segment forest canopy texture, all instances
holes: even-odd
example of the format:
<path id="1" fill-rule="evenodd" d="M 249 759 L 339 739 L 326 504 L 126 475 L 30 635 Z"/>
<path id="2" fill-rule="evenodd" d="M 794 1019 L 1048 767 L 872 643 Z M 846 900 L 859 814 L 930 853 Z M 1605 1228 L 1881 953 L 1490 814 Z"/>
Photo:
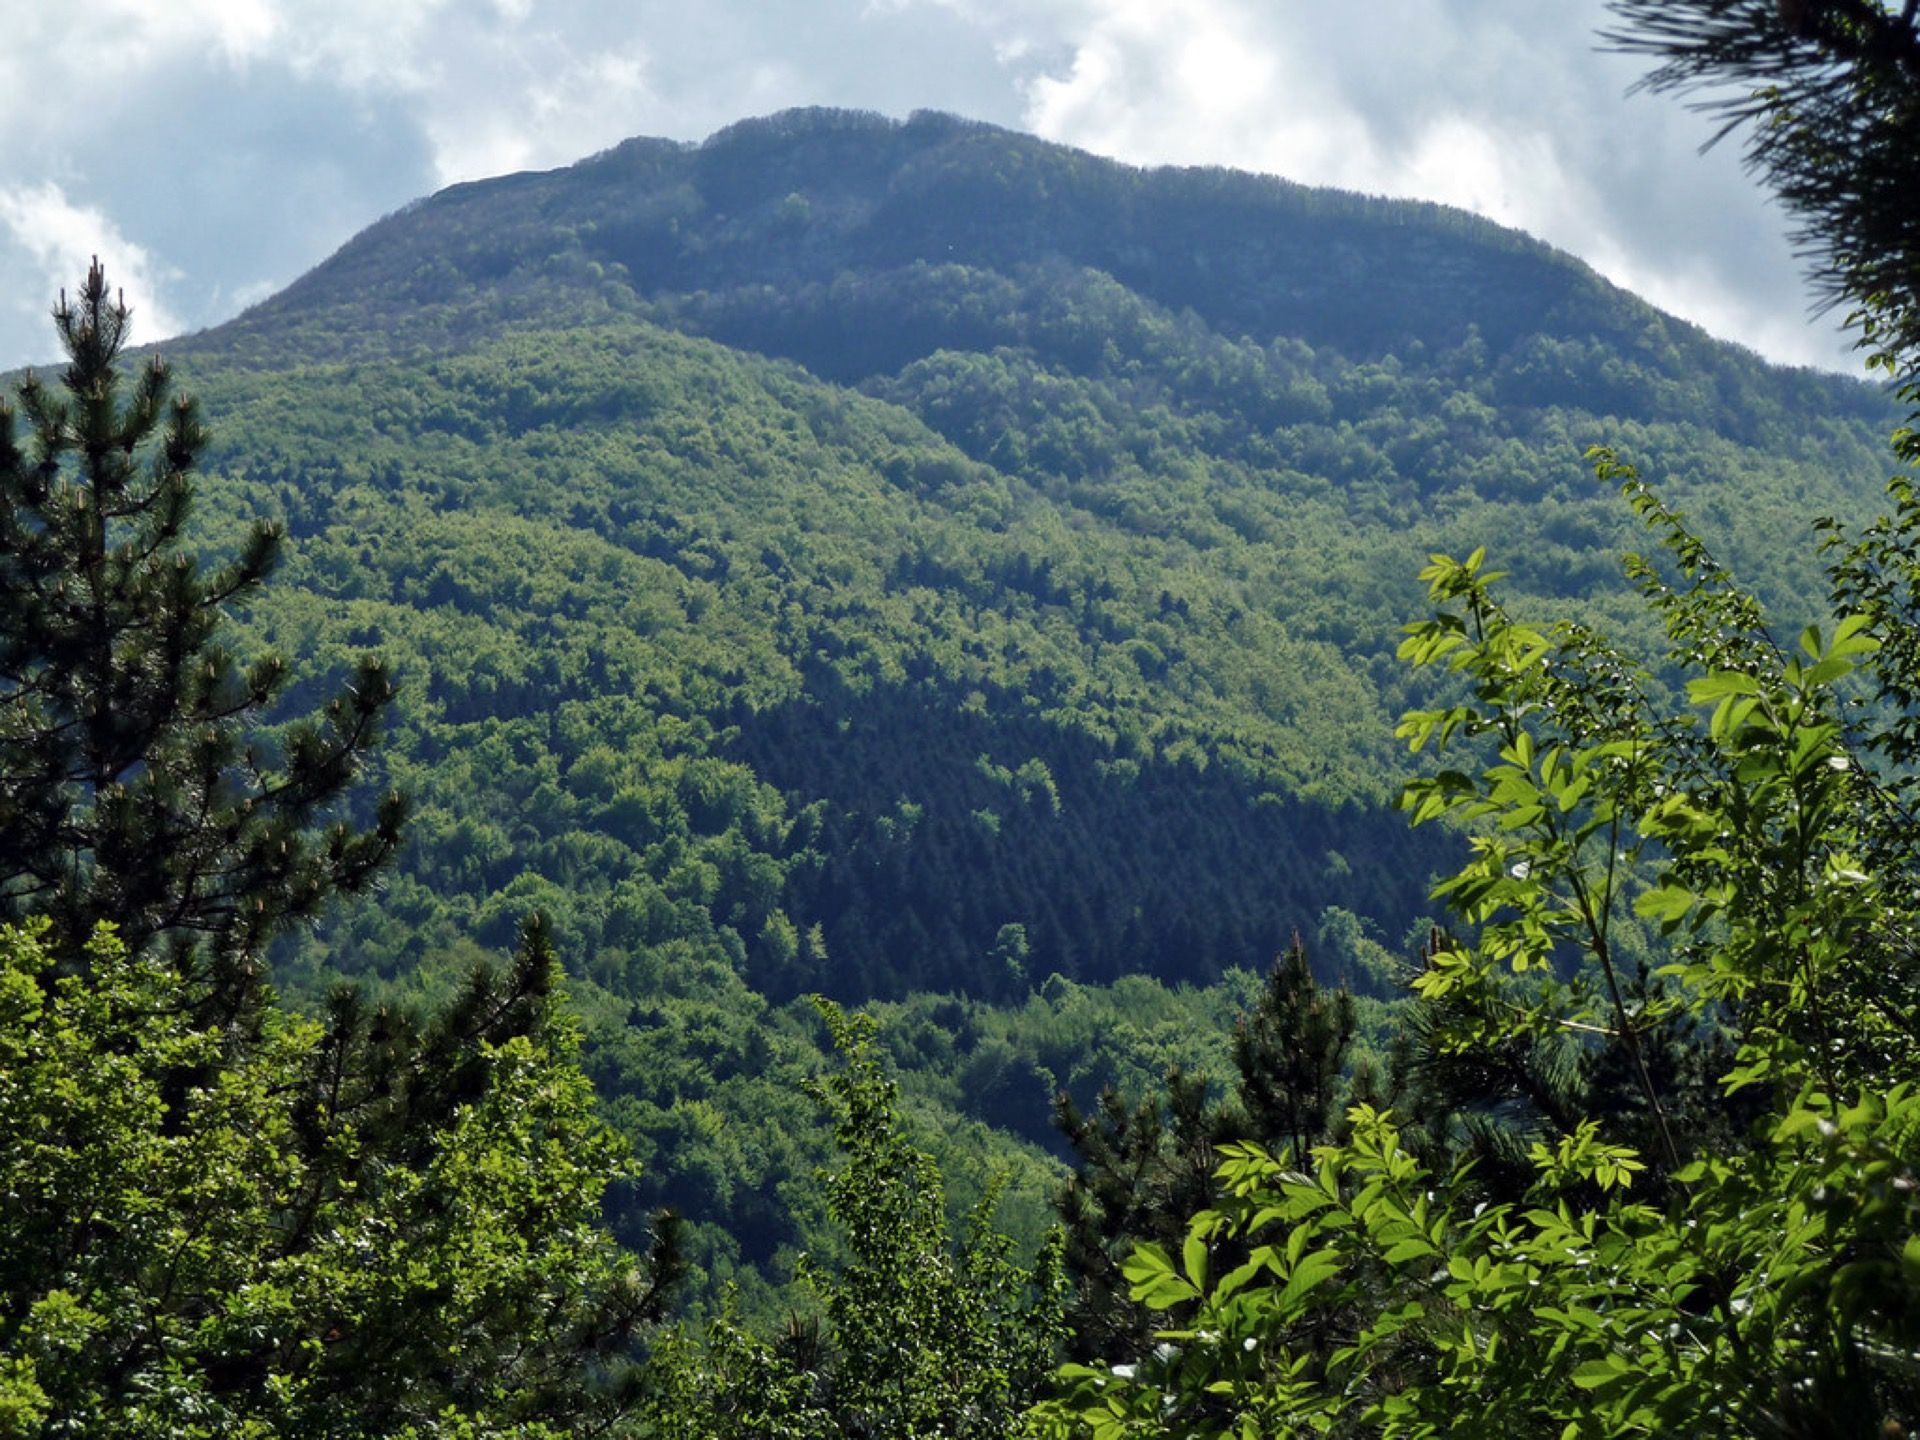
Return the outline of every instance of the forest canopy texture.
<path id="1" fill-rule="evenodd" d="M 1886 479 L 1887 436 L 1920 398 L 1762 363 L 1644 305 L 1548 247 L 1460 213 L 1217 171 L 1140 171 L 954 117 L 803 111 L 737 125 L 696 146 L 637 139 L 563 170 L 457 186 L 378 223 L 278 297 L 152 361 L 122 353 L 129 320 L 97 268 L 55 314 L 71 363 L 0 410 L 0 1158 L 0 1434 L 647 1435 L 1899 1434 L 1916 1423 L 1912 775 L 1918 500 Z M 1911 376 L 1914 17 L 1873 3 L 1617 5 L 1658 86 L 1772 84 L 1729 110 L 1885 372 Z"/>
<path id="2" fill-rule="evenodd" d="M 1832 619 L 1782 636 L 1682 514 L 1608 449 L 1588 457 L 1622 492 L 1654 543 L 1627 568 L 1666 634 L 1665 654 L 1642 661 L 1582 623 L 1519 620 L 1484 549 L 1427 565 L 1433 618 L 1409 627 L 1401 656 L 1468 682 L 1452 703 L 1408 711 L 1398 731 L 1432 766 L 1402 792 L 1416 822 L 1463 820 L 1470 860 L 1441 886 L 1459 933 L 1435 930 L 1413 983 L 1429 1076 L 1496 1075 L 1532 1114 L 1516 1134 L 1504 1115 L 1450 1116 L 1437 1131 L 1418 1082 L 1394 1096 L 1363 1095 L 1319 1146 L 1226 1143 L 1217 1196 L 1193 1214 L 1177 1247 L 1140 1243 L 1122 1267 L 1160 1342 L 1135 1362 L 1070 1367 L 1071 1397 L 1043 1406 L 1047 1435 L 1248 1434 L 1907 1435 L 1920 1411 L 1911 1365 L 1920 1329 L 1915 1163 L 1913 701 L 1920 509 L 1910 477 L 1891 482 L 1886 513 L 1858 530 L 1822 521 Z M 1912 376 L 1911 187 L 1886 187 L 1885 168 L 1908 166 L 1920 53 L 1912 5 L 1626 5 L 1626 42 L 1668 58 L 1653 82 L 1776 80 L 1729 110 L 1755 126 L 1749 156 L 1795 211 L 1830 291 L 1861 307 L 1856 320 L 1878 366 Z M 1666 963 L 1626 962 L 1616 943 L 1627 913 L 1658 925 Z M 1680 704 L 1662 680 L 1684 677 Z"/>
<path id="3" fill-rule="evenodd" d="M 339 974 L 414 996 L 443 988 L 538 909 L 570 966 L 596 1085 L 645 1165 L 618 1218 L 636 1244 L 663 1204 L 687 1214 L 695 1287 L 759 1286 L 832 1238 L 780 1198 L 830 1157 L 796 1083 L 816 1065 L 822 1035 L 804 994 L 901 1008 L 881 1033 L 939 1134 L 958 1197 L 1008 1169 L 1010 1223 L 1037 1244 L 1062 1151 L 1046 1116 L 1058 1089 L 1091 1106 L 1109 1080 L 1140 1094 L 1173 1062 L 1220 1072 L 1232 1018 L 1297 931 L 1324 977 L 1384 1004 L 1460 842 L 1398 816 L 1395 717 L 1436 693 L 1393 655 L 1425 555 L 1508 536 L 1517 592 L 1652 642 L 1657 630 L 1620 595 L 1614 558 L 1632 526 L 1578 458 L 1594 442 L 1648 461 L 1770 601 L 1811 614 L 1822 599 L 1817 559 L 1775 540 L 1822 513 L 1869 518 L 1897 410 L 1872 387 L 1768 366 L 1652 310 L 1537 242 L 1452 211 L 1338 195 L 1221 171 L 1139 171 L 952 117 L 799 112 L 733 127 L 696 147 L 638 140 L 564 170 L 457 187 L 375 225 L 301 282 L 228 326 L 168 347 L 216 426 L 196 534 L 217 549 L 255 515 L 285 526 L 286 564 L 239 616 L 235 652 L 283 651 L 313 701 L 375 651 L 398 691 L 368 789 L 411 793 L 416 817 L 377 902 L 350 902 L 279 943 L 276 974 L 316 996 Z"/>

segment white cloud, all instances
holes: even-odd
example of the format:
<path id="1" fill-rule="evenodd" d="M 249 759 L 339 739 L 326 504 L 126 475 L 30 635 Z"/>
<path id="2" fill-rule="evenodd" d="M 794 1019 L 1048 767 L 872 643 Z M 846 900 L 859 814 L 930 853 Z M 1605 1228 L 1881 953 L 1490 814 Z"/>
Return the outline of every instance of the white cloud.
<path id="1" fill-rule="evenodd" d="M 24 44 L 44 82 L 56 76 L 71 80 L 137 75 L 174 54 L 189 53 L 202 57 L 217 55 L 228 64 L 241 64 L 269 52 L 282 26 L 275 0 L 111 0 L 80 0 L 73 4 L 32 6 L 25 37 L 12 36 L 16 49 Z"/>
<path id="2" fill-rule="evenodd" d="M 16 305 L 43 311 L 60 289 L 74 290 L 95 255 L 100 259 L 112 284 L 122 291 L 134 313 L 132 339 L 136 344 L 156 341 L 178 333 L 184 326 L 161 297 L 161 286 L 180 277 L 157 262 L 144 248 L 126 238 L 101 210 L 75 203 L 54 183 L 45 183 L 30 187 L 0 188 L 0 224 L 37 269 L 36 299 L 15 293 Z"/>
<path id="3" fill-rule="evenodd" d="M 110 36 L 125 35 L 144 37 L 151 43 L 174 49 L 211 43 L 230 64 L 244 64 L 269 52 L 280 34 L 281 20 L 273 0 L 171 0 L 162 6 L 149 0 L 112 0 L 109 8 L 116 12 L 106 23 L 90 28 L 89 34 Z"/>
<path id="4" fill-rule="evenodd" d="M 422 77 L 421 52 L 430 48 L 432 20 L 442 10 L 460 11 L 463 0 L 70 0 L 28 5 L 24 33 L 9 36 L 12 53 L 32 56 L 33 64 L 16 72 L 26 83 L 26 94 L 14 90 L 0 104 L 19 111 L 26 101 L 79 93 L 107 78 L 124 85 L 178 64 L 192 64 L 217 85 L 220 69 L 241 70 L 254 65 L 282 67 L 301 75 L 321 74 L 351 89 L 418 86 Z M 500 10 L 482 18 L 489 20 L 513 14 L 513 0 L 504 0 Z"/>
<path id="5" fill-rule="evenodd" d="M 482 10 L 458 0 L 271 0 L 281 18 L 285 62 L 298 74 L 359 90 L 431 93 L 442 85 L 484 82 L 486 77 L 463 74 L 459 65 L 447 65 L 449 32 L 516 22 L 508 8 Z"/>
<path id="6" fill-rule="evenodd" d="M 639 133 L 694 139 L 737 118 L 795 104 L 955 109 L 1138 163 L 1225 164 L 1374 193 L 1419 196 L 1464 206 L 1550 239 L 1664 305 L 1780 358 L 1845 363 L 1830 329 L 1804 325 L 1805 293 L 1773 212 L 1730 154 L 1695 156 L 1705 124 L 1666 98 L 1623 98 L 1634 64 L 1592 52 L 1604 0 L 1395 0 L 1386 6 L 1294 0 L 531 0 L 27 0 L 8 6 L 9 44 L 0 51 L 0 190 L 18 198 L 55 192 L 103 203 L 131 240 L 188 268 L 183 284 L 157 275 L 149 288 L 193 325 L 222 319 L 241 287 L 286 283 L 371 219 L 439 183 L 567 162 Z M 0 305 L 44 286 L 35 250 L 14 245 L 0 255 Z M 0 366 L 24 333 L 0 319 Z"/>
<path id="7" fill-rule="evenodd" d="M 425 108 L 424 130 L 432 146 L 434 167 L 441 185 L 519 170 L 563 165 L 630 136 L 633 117 L 647 97 L 647 55 L 639 45 L 578 54 L 558 35 L 542 34 L 511 38 L 488 36 L 476 47 L 486 51 L 481 61 L 493 72 L 488 83 L 469 92 L 438 93 Z"/>
<path id="8" fill-rule="evenodd" d="M 1602 274 L 1659 308 L 1693 321 L 1711 334 L 1741 343 L 1778 363 L 1861 373 L 1864 367 L 1848 341 L 1839 338 L 1838 317 L 1811 319 L 1806 301 L 1773 307 L 1755 303 L 1755 296 L 1735 290 L 1726 276 L 1699 259 L 1680 258 L 1655 268 L 1641 256 L 1624 253 L 1611 236 L 1585 258 Z"/>
<path id="9" fill-rule="evenodd" d="M 1050 14 L 1067 43 L 1067 61 L 1024 80 L 1026 125 L 1046 137 L 1139 163 L 1225 164 L 1368 193 L 1428 199 L 1469 209 L 1549 240 L 1664 308 L 1783 360 L 1852 369 L 1830 324 L 1808 325 L 1803 287 L 1781 234 L 1781 220 L 1728 152 L 1697 156 L 1702 123 L 1668 100 L 1622 98 L 1637 72 L 1623 57 L 1591 54 L 1600 3 L 1544 8 L 1529 0 L 1402 0 L 1391 6 L 1274 5 L 1257 0 L 1055 0 Z M 982 23 L 1027 27 L 1033 19 L 1009 8 Z"/>

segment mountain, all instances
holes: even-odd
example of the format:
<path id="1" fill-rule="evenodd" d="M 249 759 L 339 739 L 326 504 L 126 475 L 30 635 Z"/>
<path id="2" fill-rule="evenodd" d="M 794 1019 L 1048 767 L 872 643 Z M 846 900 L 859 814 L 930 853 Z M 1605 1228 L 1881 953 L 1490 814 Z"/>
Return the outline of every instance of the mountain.
<path id="1" fill-rule="evenodd" d="M 984 125 L 923 111 L 900 125 L 863 113 L 803 110 L 734 125 L 698 147 L 640 138 L 563 170 L 455 186 L 372 227 L 242 323 L 270 331 L 309 316 L 504 292 L 556 275 L 570 288 L 587 274 L 666 305 L 678 327 L 801 361 L 816 374 L 846 382 L 894 372 L 939 349 L 982 350 L 1034 328 L 1010 315 L 1011 285 L 982 286 L 984 275 L 1118 285 L 1073 338 L 1097 361 L 1101 326 L 1135 330 L 1154 312 L 1191 315 L 1221 335 L 1264 342 L 1281 336 L 1358 359 L 1453 348 L 1477 333 L 1507 404 L 1571 403 L 1589 410 L 1748 428 L 1777 403 L 1785 377 L 1619 291 L 1582 264 L 1520 233 L 1442 205 L 1373 199 L 1220 169 L 1137 169 Z M 1804 401 L 1831 406 L 1842 387 L 1813 382 L 1790 387 Z"/>
<path id="2" fill-rule="evenodd" d="M 650 1167 L 633 1207 L 665 1199 L 716 1223 L 707 1268 L 777 1264 L 796 1237 L 777 1198 L 809 1174 L 805 1111 L 788 1082 L 813 1062 L 804 991 L 886 1003 L 896 1054 L 952 1147 L 1003 1147 L 987 1120 L 1044 1143 L 1047 1095 L 1218 1053 L 1192 1021 L 1219 1015 L 1295 930 L 1314 941 L 1322 970 L 1378 997 L 1454 841 L 1403 824 L 1393 717 L 1426 697 L 1393 656 L 1427 552 L 1488 546 L 1522 608 L 1643 631 L 1613 558 L 1632 531 L 1580 458 L 1600 442 L 1642 465 L 1783 614 L 1817 610 L 1818 561 L 1798 539 L 1813 514 L 1862 515 L 1878 496 L 1893 408 L 1870 386 L 1775 367 L 1658 312 L 1536 241 L 1458 212 L 1215 170 L 1140 170 L 955 118 L 801 111 L 734 126 L 698 146 L 639 139 L 565 169 L 457 186 L 371 226 L 315 271 L 230 324 L 168 347 L 216 431 L 201 530 L 217 547 L 245 514 L 282 516 L 293 540 L 288 568 L 242 622 L 245 643 L 280 646 L 319 692 L 367 647 L 392 659 L 403 689 L 385 765 L 420 802 L 412 843 L 383 894 L 288 945 L 281 973 L 299 991 L 344 973 L 401 990 L 435 986 L 539 907 L 569 955 L 602 1094 Z M 1028 1145 L 1017 1202 L 1034 1207 L 1048 1164 Z"/>

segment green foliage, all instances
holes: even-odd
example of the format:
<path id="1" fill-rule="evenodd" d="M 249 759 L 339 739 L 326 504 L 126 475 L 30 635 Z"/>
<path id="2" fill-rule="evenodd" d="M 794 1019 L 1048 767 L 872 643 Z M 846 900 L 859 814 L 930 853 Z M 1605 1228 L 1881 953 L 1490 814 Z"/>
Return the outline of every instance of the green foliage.
<path id="1" fill-rule="evenodd" d="M 1056 1122 L 1074 1153 L 1075 1172 L 1055 1197 L 1066 1232 L 1066 1260 L 1076 1288 L 1069 1313 L 1074 1357 L 1111 1364 L 1136 1362 L 1153 1344 L 1152 1314 L 1128 1286 L 1127 1261 L 1136 1248 L 1180 1245 L 1189 1215 L 1208 1206 L 1217 1192 L 1215 1176 L 1221 1146 L 1251 1141 L 1297 1155 L 1339 1132 L 1337 1101 L 1374 1094 L 1381 1080 L 1372 1058 L 1356 1055 L 1357 1007 L 1351 993 L 1323 988 L 1314 979 L 1299 942 L 1273 965 L 1263 987 L 1234 1022 L 1230 1055 L 1236 1082 L 1230 1095 L 1216 1096 L 1205 1074 L 1171 1066 L 1155 1092 L 1133 1102 L 1109 1085 L 1087 1114 L 1064 1091 L 1056 1102 Z"/>
<path id="2" fill-rule="evenodd" d="M 1143 1301 L 1181 1310 L 1152 1360 L 1130 1375 L 1081 1366 L 1063 1374 L 1078 1396 L 1054 1416 L 1060 1434 L 1187 1436 L 1502 1433 L 1614 1436 L 1710 1433 L 1828 1435 L 1879 1433 L 1882 1417 L 1911 1418 L 1913 1398 L 1896 1356 L 1915 1341 L 1911 1278 L 1900 1255 L 1917 1217 L 1898 1180 L 1912 1165 L 1915 1105 L 1900 1088 L 1886 1099 L 1829 1113 L 1794 1108 L 1752 1150 L 1682 1171 L 1683 1198 L 1665 1209 L 1631 1199 L 1629 1153 L 1588 1137 L 1541 1160 L 1536 1188 L 1526 1207 L 1472 1204 L 1465 1176 L 1433 1175 L 1402 1149 L 1392 1123 L 1371 1108 L 1355 1111 L 1351 1141 L 1321 1150 L 1305 1174 L 1255 1146 L 1230 1147 L 1221 1173 L 1232 1198 L 1196 1219 L 1185 1263 L 1142 1249 L 1128 1270 Z M 1246 1264 L 1215 1277 L 1203 1266 L 1210 1247 L 1230 1239 L 1253 1249 Z"/>
<path id="3" fill-rule="evenodd" d="M 1059 1435 L 1495 1434 L 1900 1434 L 1920 1413 L 1909 1357 L 1920 1340 L 1920 1282 L 1907 1254 L 1919 1215 L 1920 1110 L 1913 1095 L 1911 824 L 1900 779 L 1875 772 L 1872 750 L 1895 755 L 1902 722 L 1877 723 L 1913 684 L 1900 636 L 1914 617 L 1894 591 L 1783 652 L 1710 553 L 1631 472 L 1603 453 L 1595 458 L 1660 538 L 1668 567 L 1633 563 L 1688 680 L 1689 710 L 1671 714 L 1660 689 L 1582 626 L 1529 629 L 1498 605 L 1482 557 L 1436 558 L 1426 574 L 1440 613 L 1409 631 L 1407 657 L 1463 674 L 1469 698 L 1408 717 L 1401 730 L 1414 745 L 1495 749 L 1484 769 L 1439 771 L 1406 791 L 1417 820 L 1454 813 L 1472 822 L 1472 857 L 1443 888 L 1476 939 L 1436 944 L 1416 985 L 1436 1006 L 1439 1049 L 1486 1054 L 1520 1034 L 1562 1033 L 1624 1056 L 1638 1101 L 1631 1116 L 1584 1118 L 1530 1148 L 1531 1180 L 1518 1200 L 1494 1197 L 1469 1165 L 1441 1169 L 1409 1150 L 1389 1113 L 1356 1106 L 1349 1139 L 1300 1153 L 1226 1146 L 1224 1202 L 1193 1217 L 1180 1263 L 1147 1246 L 1127 1266 L 1135 1297 L 1168 1314 L 1159 1349 L 1133 1372 L 1079 1366 L 1049 1420 Z M 1658 1035 L 1675 1027 L 1726 1042 L 1720 1090 L 1761 1099 L 1754 1123 L 1729 1141 L 1694 1119 L 1706 1106 L 1649 1062 Z M 1910 560 L 1920 536 L 1896 515 L 1837 561 L 1834 590 L 1842 600 L 1870 591 L 1876 563 Z M 1656 972 L 1626 963 L 1613 941 L 1628 909 L 1674 938 L 1673 960 Z M 1869 702 L 1849 729 L 1846 687 L 1865 681 Z"/>
<path id="4" fill-rule="evenodd" d="M 124 399 L 115 363 L 130 319 L 95 262 L 74 306 L 63 297 L 53 315 L 69 360 L 58 396 L 29 375 L 18 392 L 29 433 L 17 436 L 14 408 L 0 401 L 0 878 L 0 913 L 53 915 L 63 941 L 78 949 L 104 919 L 120 925 L 136 948 L 161 935 L 187 949 L 204 944 L 222 961 L 259 956 L 272 936 L 315 913 L 331 894 L 359 890 L 395 850 L 404 805 L 390 796 L 364 834 L 341 822 L 314 832 L 353 780 L 393 691 L 384 667 L 368 659 L 320 717 L 287 728 L 276 756 L 261 752 L 250 735 L 287 681 L 285 661 L 266 653 L 242 673 L 213 637 L 227 607 L 255 592 L 279 560 L 280 532 L 257 524 L 232 564 L 204 575 L 181 543 L 192 500 L 191 472 L 207 440 L 191 400 L 169 401 L 169 370 L 152 360 Z"/>
<path id="5" fill-rule="evenodd" d="M 786 1335 L 768 1342 L 724 1316 L 710 1328 L 703 1348 L 685 1339 L 665 1347 L 656 1363 L 646 1433 L 664 1436 L 763 1437 L 919 1436 L 974 1440 L 1013 1436 L 1055 1363 L 1063 1336 L 1064 1281 L 1056 1238 L 1046 1243 L 1030 1269 L 1013 1261 L 1010 1242 L 992 1228 L 997 1194 L 990 1190 L 971 1215 L 957 1245 L 949 1237 L 940 1170 L 902 1134 L 895 1087 L 873 1050 L 874 1022 L 821 1001 L 820 1009 L 843 1066 L 811 1088 L 832 1117 L 844 1166 L 824 1177 L 827 1211 L 847 1240 L 847 1259 L 835 1268 L 803 1260 L 800 1281 L 818 1297 L 818 1317 L 790 1322 Z"/>
<path id="6" fill-rule="evenodd" d="M 1821 3 L 1816 0 L 1682 0 L 1611 0 L 1626 29 L 1611 37 L 1622 49 L 1654 56 L 1661 62 L 1644 83 L 1657 90 L 1730 90 L 1705 104 L 1724 121 L 1721 134 L 1745 129 L 1746 159 L 1796 218 L 1800 245 L 1813 261 L 1813 279 L 1831 302 L 1861 306 L 1850 318 L 1866 347 L 1911 382 L 1920 356 L 1920 212 L 1910 203 L 1920 174 L 1920 31 L 1914 7 L 1885 0 Z"/>
<path id="7" fill-rule="evenodd" d="M 574 1033 L 556 1011 L 538 1036 L 521 1034 L 465 1056 L 463 1095 L 428 1124 L 417 1101 L 407 1145 L 378 1144 L 385 1113 L 363 1070 L 343 1075 L 333 1031 L 269 1008 L 246 1044 L 196 1016 L 170 963 L 130 951 L 105 927 L 88 945 L 86 975 L 60 974 L 43 924 L 0 932 L 0 1251 L 0 1434 L 164 1436 L 456 1436 L 560 1434 L 619 1409 L 624 1338 L 649 1305 L 632 1264 L 597 1224 L 603 1189 L 622 1167 L 622 1146 L 595 1116 L 591 1092 L 574 1059 Z M 382 1078 L 418 1089 L 442 1078 L 426 1070 Z"/>
<path id="8" fill-rule="evenodd" d="M 222 415 L 195 538 L 221 548 L 262 513 L 285 523 L 287 564 L 249 606 L 235 651 L 290 656 L 286 717 L 316 708 L 377 647 L 398 685 L 378 778 L 418 796 L 418 814 L 381 893 L 285 937 L 273 958 L 284 987 L 315 1005 L 340 974 L 419 1001 L 446 993 L 479 947 L 507 948 L 529 909 L 549 918 L 588 1028 L 585 1062 L 646 1171 L 615 1205 L 636 1245 L 657 1205 L 684 1210 L 701 1294 L 735 1283 L 756 1320 L 801 1251 L 834 1249 L 809 1178 L 826 1150 L 793 1086 L 814 1062 L 805 992 L 898 1005 L 926 1023 L 924 1067 L 885 1031 L 956 1198 L 1009 1170 L 1008 1215 L 1031 1237 L 1058 1171 L 1044 1117 L 1058 1087 L 1088 1106 L 1109 1078 L 1137 1101 L 1172 1062 L 1218 1053 L 1244 981 L 1301 930 L 1321 971 L 1376 1006 L 1393 981 L 1379 944 L 1426 927 L 1429 879 L 1454 868 L 1459 836 L 1394 816 L 1393 715 L 1447 702 L 1449 678 L 1407 674 L 1392 658 L 1419 554 L 1508 536 L 1518 593 L 1616 624 L 1607 548 L 1622 527 L 1580 472 L 1579 449 L 1605 435 L 1658 464 L 1769 598 L 1812 595 L 1814 564 L 1771 543 L 1813 508 L 1858 517 L 1880 477 L 1886 397 L 1834 378 L 1780 372 L 1654 312 L 1524 237 L 1436 207 L 1385 205 L 1223 172 L 1139 172 L 984 126 L 813 113 L 740 126 L 697 148 L 640 141 L 563 171 L 459 187 L 390 218 L 241 322 L 170 345 L 180 370 Z M 1310 935 L 1330 906 L 1355 927 Z"/>

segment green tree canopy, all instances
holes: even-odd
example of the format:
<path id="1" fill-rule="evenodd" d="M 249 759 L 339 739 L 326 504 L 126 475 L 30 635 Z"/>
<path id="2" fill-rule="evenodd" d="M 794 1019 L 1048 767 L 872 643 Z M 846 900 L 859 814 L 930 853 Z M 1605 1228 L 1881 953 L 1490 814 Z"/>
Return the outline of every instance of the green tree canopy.
<path id="1" fill-rule="evenodd" d="M 63 296 L 53 316 L 69 361 L 56 392 L 29 375 L 14 407 L 0 401 L 0 914 L 52 916 L 58 941 L 78 948 L 108 919 L 136 950 L 161 936 L 229 962 L 254 956 L 289 922 L 314 915 L 331 894 L 360 889 L 396 849 L 405 803 L 389 795 L 368 832 L 328 818 L 368 752 L 393 689 L 378 659 L 362 659 L 349 685 L 313 718 L 292 724 L 271 747 L 261 732 L 268 710 L 289 679 L 285 661 L 268 653 L 243 671 L 216 638 L 225 609 L 263 584 L 279 558 L 280 530 L 257 523 L 233 562 L 206 572 L 182 543 L 193 501 L 192 470 L 207 438 L 192 400 L 171 397 L 167 365 L 149 359 L 127 394 L 117 363 L 131 317 L 95 262 L 74 303 Z"/>
<path id="2" fill-rule="evenodd" d="M 528 922 L 520 955 L 505 975 L 481 965 L 453 1001 L 427 1016 L 339 991 L 317 1021 L 276 1008 L 261 953 L 269 939 L 340 892 L 363 887 L 396 848 L 404 805 L 390 796 L 364 833 L 335 818 L 392 692 L 383 666 L 369 658 L 317 719 L 264 728 L 287 667 L 269 656 L 242 674 L 216 639 L 226 607 L 261 586 L 277 556 L 278 531 L 258 525 L 234 563 L 204 575 L 183 542 L 203 434 L 190 401 L 169 402 L 166 367 L 151 361 L 125 397 L 114 367 L 130 318 L 94 264 L 78 299 L 54 312 L 70 361 L 59 398 L 30 379 L 20 390 L 24 442 L 13 409 L 0 405 L 0 907 L 19 923 L 0 930 L 0 1435 L 536 1435 L 602 1428 L 631 1404 L 635 1344 L 674 1275 L 670 1225 L 650 1266 L 621 1250 L 601 1224 L 604 1192 L 627 1171 L 624 1147 L 596 1116 L 544 922 Z"/>
<path id="3" fill-rule="evenodd" d="M 554 959 L 535 934 L 520 962 L 543 1023 L 496 1044 L 482 1039 L 461 1057 L 458 1100 L 396 1142 L 383 1123 L 394 1089 L 448 1083 L 426 1063 L 398 1069 L 357 1052 L 345 1058 L 326 1026 L 268 1009 L 253 1043 L 236 1053 L 225 1030 L 181 1006 L 178 974 L 161 957 L 133 953 L 105 926 L 88 946 L 86 975 L 58 973 L 45 922 L 0 932 L 0 1311 L 0 1436 L 476 1436 L 569 1434 L 622 1408 L 627 1337 L 657 1309 L 657 1288 L 598 1224 L 603 1191 L 624 1167 L 623 1148 L 598 1119 L 552 979 Z"/>

